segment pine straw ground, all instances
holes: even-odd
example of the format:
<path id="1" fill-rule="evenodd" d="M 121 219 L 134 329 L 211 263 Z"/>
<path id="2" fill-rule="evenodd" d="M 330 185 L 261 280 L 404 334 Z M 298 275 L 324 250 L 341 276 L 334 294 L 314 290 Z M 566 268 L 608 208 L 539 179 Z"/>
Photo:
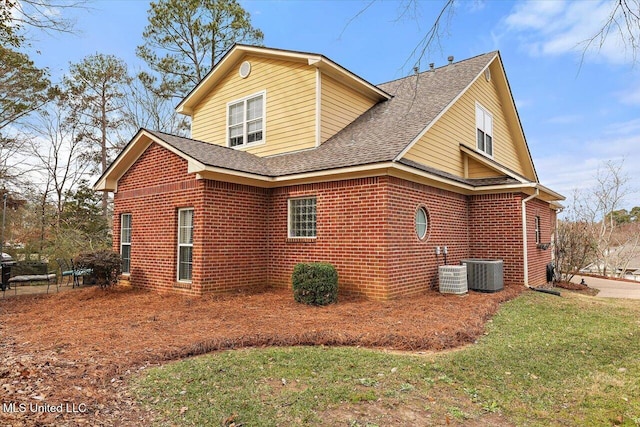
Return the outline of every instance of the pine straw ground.
<path id="1" fill-rule="evenodd" d="M 501 302 L 514 298 L 525 288 L 518 286 L 508 286 L 501 292 L 490 294 L 473 292 L 465 296 L 443 295 L 432 290 L 419 297 L 379 302 L 341 295 L 338 304 L 325 307 L 311 307 L 296 303 L 289 290 L 269 290 L 261 293 L 195 298 L 173 295 L 164 295 L 121 287 L 105 291 L 93 287 L 49 295 L 25 296 L 0 300 L 0 403 L 26 404 L 26 413 L 0 411 L 0 425 L 147 425 L 153 417 L 134 402 L 127 389 L 128 378 L 148 366 L 213 351 L 246 347 L 309 345 L 356 346 L 414 351 L 443 350 L 473 342 L 484 330 L 485 323 L 496 311 Z M 62 413 L 31 412 L 29 404 L 67 405 Z"/>

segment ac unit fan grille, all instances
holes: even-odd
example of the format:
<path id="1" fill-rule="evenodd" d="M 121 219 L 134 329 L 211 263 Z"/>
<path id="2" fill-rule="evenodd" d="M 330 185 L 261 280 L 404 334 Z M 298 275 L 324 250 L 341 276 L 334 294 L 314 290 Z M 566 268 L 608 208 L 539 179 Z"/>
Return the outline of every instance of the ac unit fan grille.
<path id="1" fill-rule="evenodd" d="M 439 289 L 441 293 L 464 294 L 468 292 L 467 281 L 467 270 L 466 266 L 439 266 Z"/>
<path id="2" fill-rule="evenodd" d="M 467 266 L 468 288 L 471 290 L 483 292 L 496 292 L 504 289 L 503 276 L 503 260 L 498 260 L 465 259 L 467 260 L 461 260 L 461 264 Z"/>

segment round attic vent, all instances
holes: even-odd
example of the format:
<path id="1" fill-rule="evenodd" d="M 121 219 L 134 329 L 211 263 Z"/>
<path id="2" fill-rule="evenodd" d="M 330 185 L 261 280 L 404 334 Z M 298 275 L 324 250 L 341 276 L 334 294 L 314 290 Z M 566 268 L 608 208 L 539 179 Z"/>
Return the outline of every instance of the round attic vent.
<path id="1" fill-rule="evenodd" d="M 241 65 L 239 69 L 239 74 L 241 78 L 245 78 L 248 77 L 251 71 L 251 66 L 250 62 L 246 61 L 244 61 Z"/>
<path id="2" fill-rule="evenodd" d="M 484 75 L 487 82 L 488 80 L 488 83 L 491 79 L 491 72 L 489 68 L 487 68 L 486 70 L 485 68 Z"/>

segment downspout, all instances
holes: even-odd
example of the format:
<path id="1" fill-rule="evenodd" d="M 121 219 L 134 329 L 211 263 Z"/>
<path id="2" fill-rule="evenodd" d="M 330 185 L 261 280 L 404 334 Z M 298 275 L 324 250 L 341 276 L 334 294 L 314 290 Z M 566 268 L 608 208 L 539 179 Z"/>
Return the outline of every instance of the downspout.
<path id="1" fill-rule="evenodd" d="M 523 246 L 523 255 L 524 277 L 524 286 L 529 288 L 528 265 L 528 249 L 527 226 L 526 203 L 539 195 L 539 190 L 537 187 L 534 194 L 522 200 L 522 224 Z"/>

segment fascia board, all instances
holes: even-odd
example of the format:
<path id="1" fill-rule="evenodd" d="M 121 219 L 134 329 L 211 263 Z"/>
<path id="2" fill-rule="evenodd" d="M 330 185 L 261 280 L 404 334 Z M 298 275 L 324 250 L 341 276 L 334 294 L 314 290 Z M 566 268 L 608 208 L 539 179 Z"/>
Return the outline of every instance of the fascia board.
<path id="1" fill-rule="evenodd" d="M 377 100 L 390 99 L 391 95 L 332 61 L 322 55 L 260 47 L 244 45 L 234 45 L 203 79 L 176 107 L 176 112 L 186 115 L 192 115 L 194 107 L 225 74 L 243 57 L 249 54 L 266 57 L 276 57 L 291 61 L 304 62 L 336 76 L 341 76 L 343 80 L 349 81 L 350 85 L 364 94 Z"/>
<path id="2" fill-rule="evenodd" d="M 503 79 L 509 96 L 509 105 L 515 117 L 516 121 L 518 125 L 518 132 L 523 141 L 530 166 L 534 176 L 534 179 L 537 183 L 539 180 L 531 154 L 517 109 L 515 102 L 502 60 L 500 55 L 498 53 L 497 57 L 502 79 Z"/>
<path id="3" fill-rule="evenodd" d="M 108 168 L 95 184 L 93 189 L 104 191 L 117 191 L 117 182 L 126 172 L 140 157 L 152 143 L 156 143 L 176 155 L 188 161 L 188 171 L 192 172 L 205 168 L 203 164 L 151 134 L 142 129 L 137 134 Z"/>
<path id="4" fill-rule="evenodd" d="M 151 136 L 146 133 L 144 129 L 140 129 L 123 150 L 107 168 L 94 185 L 94 190 L 99 191 L 115 191 L 115 187 L 114 183 L 122 176 L 141 154 L 150 145 L 150 141 L 143 141 L 144 136 L 149 137 Z M 123 167 L 125 168 L 125 172 L 118 172 L 118 169 Z"/>

